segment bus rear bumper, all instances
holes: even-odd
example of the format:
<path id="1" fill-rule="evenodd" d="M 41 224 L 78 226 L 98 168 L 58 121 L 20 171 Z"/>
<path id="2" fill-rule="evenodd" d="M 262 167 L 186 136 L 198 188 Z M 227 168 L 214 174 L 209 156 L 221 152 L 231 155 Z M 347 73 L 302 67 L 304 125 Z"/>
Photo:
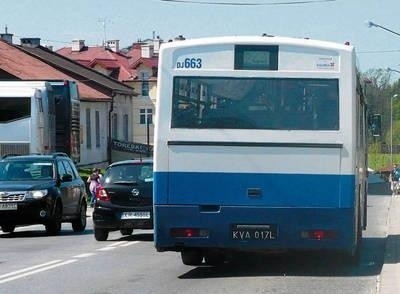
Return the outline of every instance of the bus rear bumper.
<path id="1" fill-rule="evenodd" d="M 202 210 L 202 206 L 173 206 L 155 205 L 155 219 L 154 234 L 155 246 L 158 251 L 181 251 L 188 248 L 247 250 L 327 250 L 350 251 L 356 247 L 357 243 L 356 237 L 354 209 L 350 208 L 287 208 L 222 206 L 217 210 Z"/>

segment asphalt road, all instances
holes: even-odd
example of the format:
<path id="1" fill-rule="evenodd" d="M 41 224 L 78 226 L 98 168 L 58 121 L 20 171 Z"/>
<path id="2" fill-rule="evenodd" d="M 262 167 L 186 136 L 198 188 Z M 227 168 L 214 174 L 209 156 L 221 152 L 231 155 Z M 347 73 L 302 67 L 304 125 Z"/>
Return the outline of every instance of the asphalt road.
<path id="1" fill-rule="evenodd" d="M 386 186 L 377 182 L 371 186 L 368 202 L 368 229 L 363 234 L 362 256 L 360 265 L 356 267 L 347 265 L 339 258 L 329 254 L 297 253 L 270 255 L 238 254 L 228 263 L 218 268 L 206 266 L 194 267 L 182 265 L 179 254 L 174 252 L 158 253 L 154 249 L 152 231 L 135 231 L 133 236 L 123 237 L 117 232 L 111 233 L 108 242 L 98 242 L 93 237 L 92 224 L 89 217 L 87 232 L 75 234 L 69 224 L 63 224 L 61 235 L 52 237 L 46 237 L 43 226 L 20 227 L 13 235 L 0 233 L 0 293 L 141 293 L 263 293 L 289 293 L 293 294 L 334 293 L 376 293 L 383 261 L 388 207 L 391 198 L 386 192 Z"/>

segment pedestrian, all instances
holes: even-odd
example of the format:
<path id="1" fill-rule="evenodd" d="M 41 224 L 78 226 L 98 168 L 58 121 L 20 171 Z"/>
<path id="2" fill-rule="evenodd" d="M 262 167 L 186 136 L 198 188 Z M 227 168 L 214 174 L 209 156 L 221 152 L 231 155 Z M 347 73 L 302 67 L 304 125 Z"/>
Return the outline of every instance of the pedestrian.
<path id="1" fill-rule="evenodd" d="M 88 184 L 89 182 L 89 190 L 91 194 L 90 202 L 90 206 L 93 207 L 95 202 L 96 195 L 96 191 L 100 184 L 100 172 L 99 174 L 100 169 L 97 168 L 93 168 L 91 175 L 88 177 L 87 182 Z"/>
<path id="2" fill-rule="evenodd" d="M 400 169 L 397 164 L 394 164 L 391 173 L 391 187 L 393 194 L 393 195 L 397 196 L 399 188 L 399 187 Z"/>
<path id="3" fill-rule="evenodd" d="M 101 173 L 101 169 L 99 168 L 97 168 L 97 172 L 99 176 L 100 181 L 103 175 Z"/>

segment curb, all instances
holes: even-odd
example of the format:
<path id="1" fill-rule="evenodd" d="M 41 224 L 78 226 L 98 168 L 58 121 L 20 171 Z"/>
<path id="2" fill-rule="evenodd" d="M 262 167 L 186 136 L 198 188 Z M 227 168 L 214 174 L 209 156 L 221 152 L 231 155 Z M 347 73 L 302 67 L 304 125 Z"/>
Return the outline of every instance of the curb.
<path id="1" fill-rule="evenodd" d="M 384 258 L 384 262 L 380 276 L 380 280 L 377 293 L 382 294 L 390 294 L 399 293 L 400 275 L 400 197 L 392 197 L 390 202 L 387 225 L 388 225 L 388 231 L 386 236 L 385 253 Z"/>

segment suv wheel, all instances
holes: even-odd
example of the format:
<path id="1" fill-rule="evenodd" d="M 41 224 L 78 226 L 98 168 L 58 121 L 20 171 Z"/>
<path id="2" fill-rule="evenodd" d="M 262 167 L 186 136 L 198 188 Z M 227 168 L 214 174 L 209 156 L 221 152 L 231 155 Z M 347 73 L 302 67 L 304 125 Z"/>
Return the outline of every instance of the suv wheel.
<path id="1" fill-rule="evenodd" d="M 78 219 L 72 221 L 72 227 L 75 233 L 76 232 L 81 232 L 85 230 L 86 224 L 86 205 L 83 200 L 80 206 L 80 210 Z"/>
<path id="2" fill-rule="evenodd" d="M 14 225 L 2 225 L 1 228 L 4 233 L 13 233 L 15 229 L 16 226 Z"/>
<path id="3" fill-rule="evenodd" d="M 133 229 L 131 228 L 123 228 L 125 229 L 120 229 L 120 233 L 125 236 L 131 235 L 133 233 Z"/>
<path id="4" fill-rule="evenodd" d="M 50 235 L 57 235 L 61 230 L 62 213 L 62 209 L 60 203 L 57 203 L 55 209 L 54 208 L 54 213 L 52 217 L 49 221 L 49 222 L 45 224 L 47 234 Z"/>
<path id="5" fill-rule="evenodd" d="M 94 235 L 96 240 L 99 241 L 106 241 L 108 237 L 108 233 L 109 233 L 107 230 L 95 228 L 94 231 Z"/>

